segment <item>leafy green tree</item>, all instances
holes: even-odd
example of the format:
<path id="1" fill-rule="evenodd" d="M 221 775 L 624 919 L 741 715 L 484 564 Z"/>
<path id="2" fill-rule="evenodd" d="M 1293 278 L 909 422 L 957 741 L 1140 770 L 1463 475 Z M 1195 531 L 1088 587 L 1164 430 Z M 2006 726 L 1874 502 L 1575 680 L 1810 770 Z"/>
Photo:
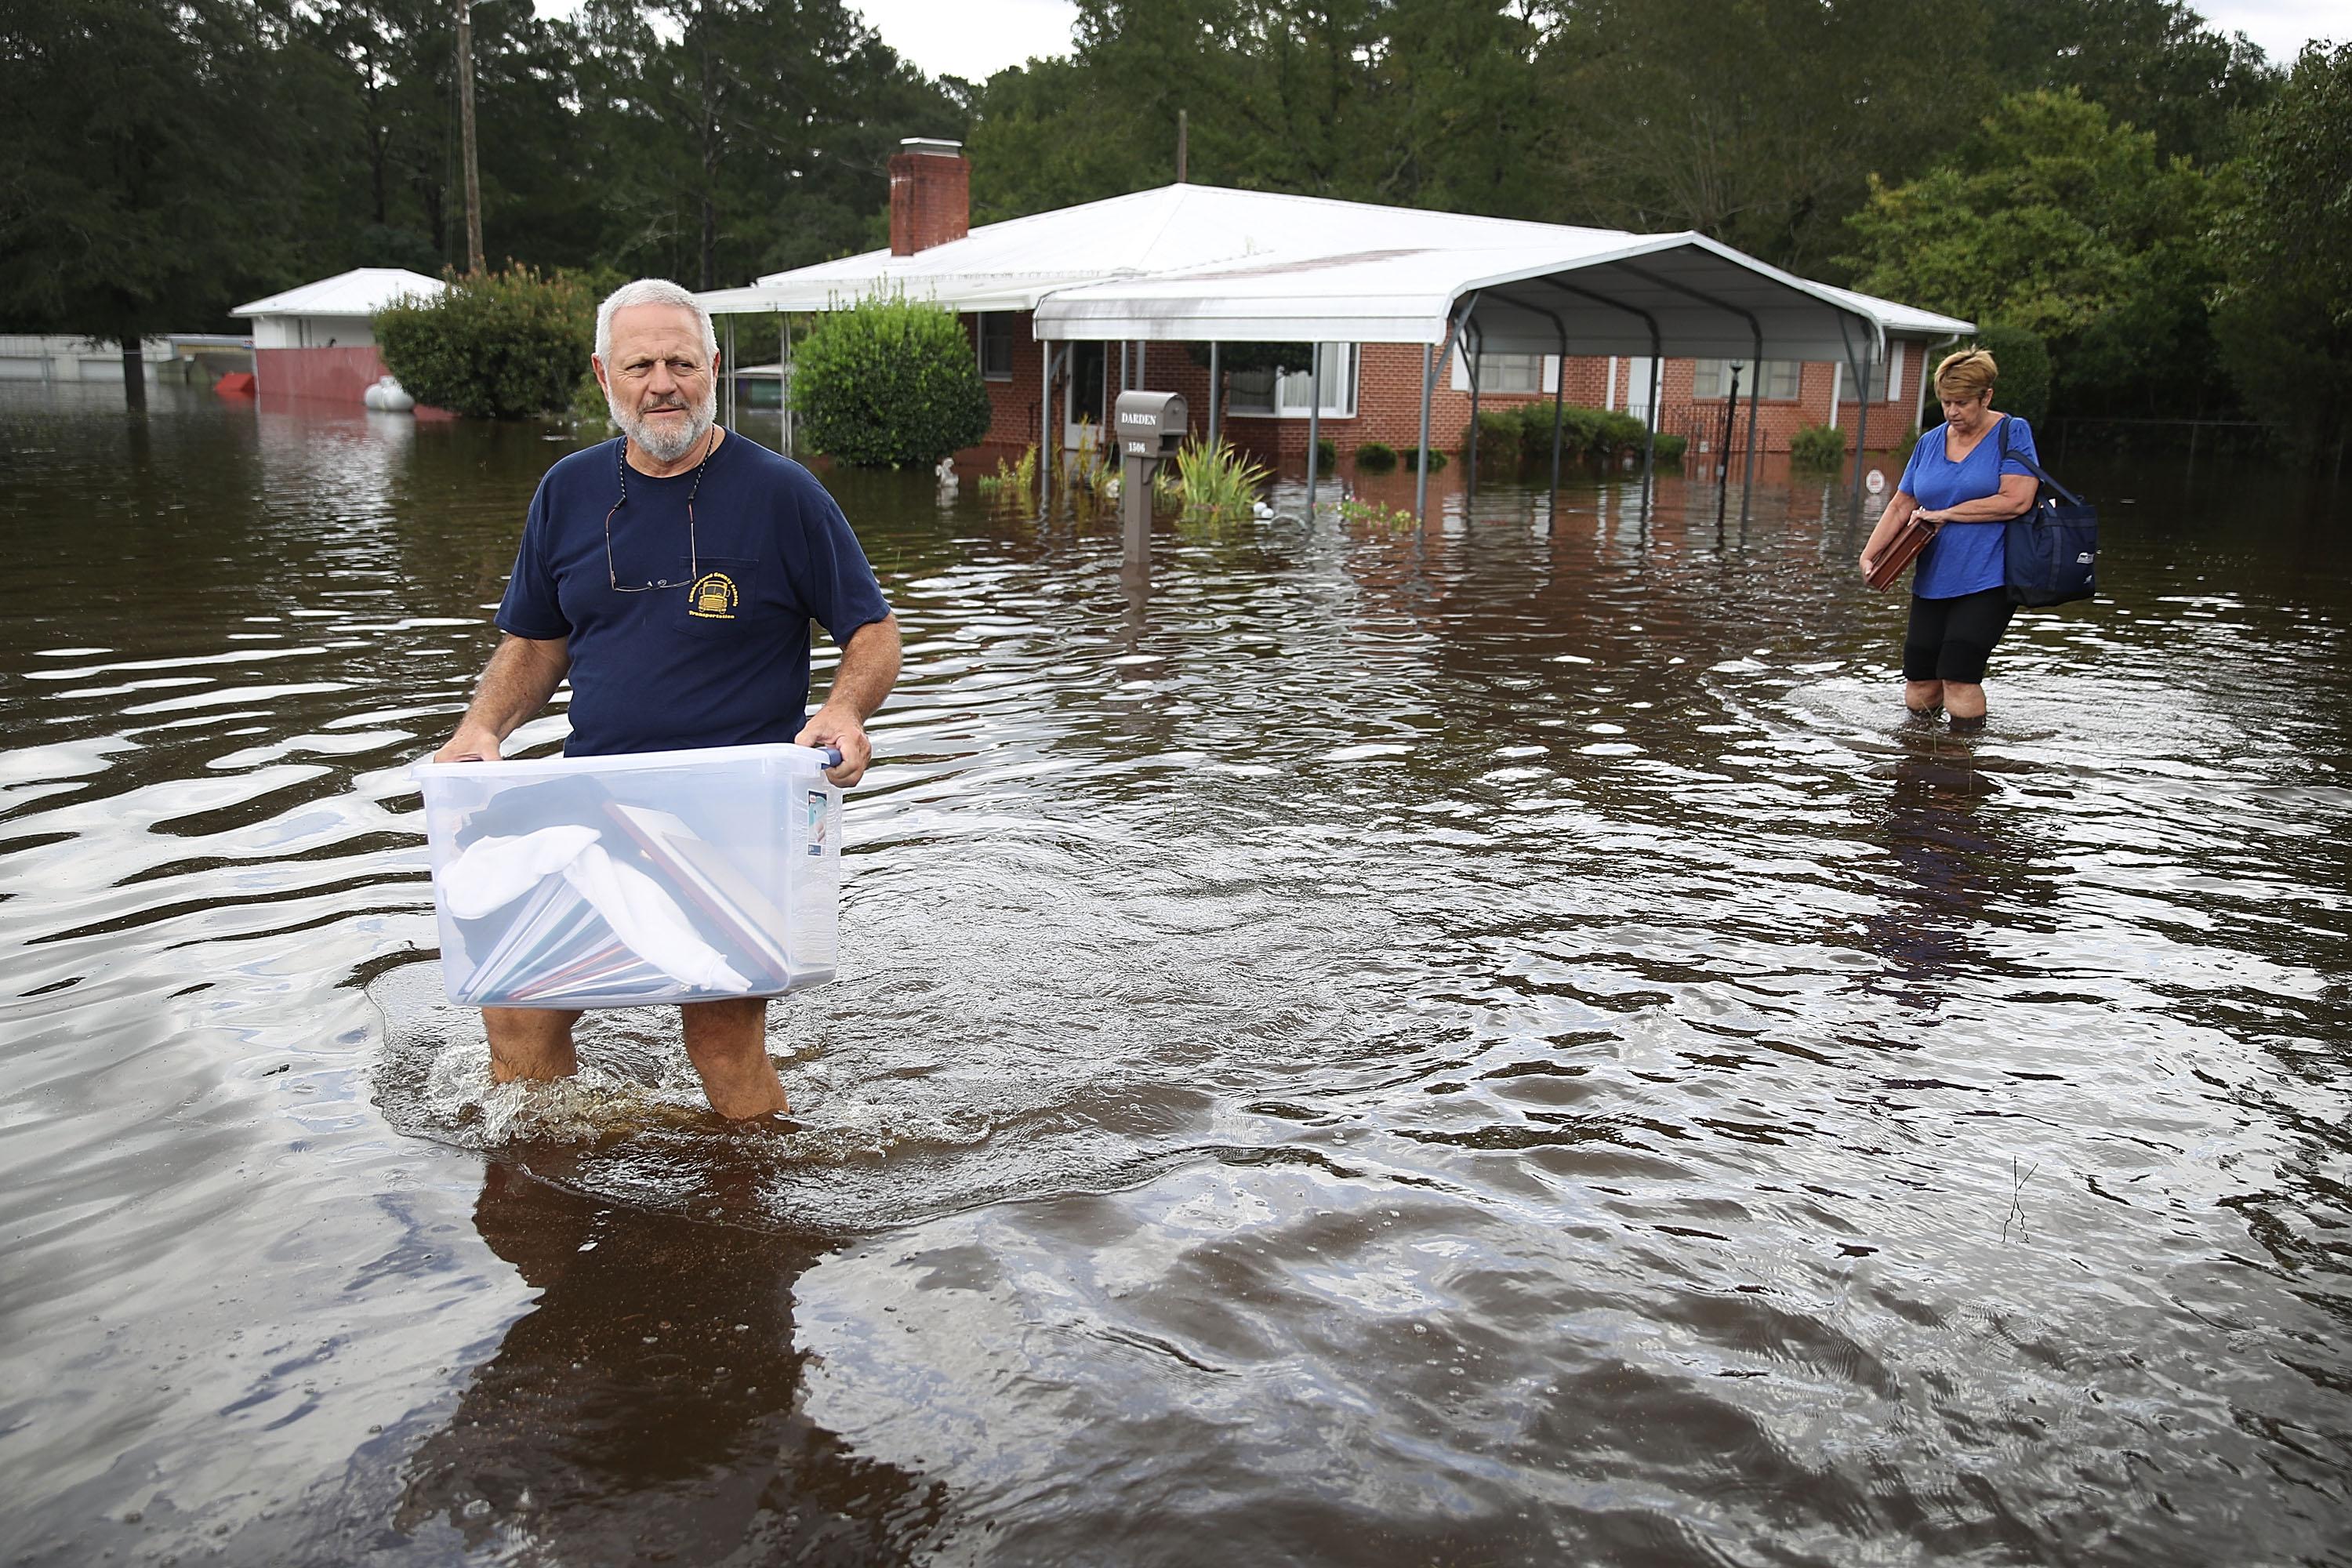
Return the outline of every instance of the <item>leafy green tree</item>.
<path id="1" fill-rule="evenodd" d="M 2043 420 L 2050 405 L 2052 362 L 2048 347 L 2042 336 L 2022 327 L 1995 323 L 1981 327 L 1973 344 L 1990 352 L 2000 370 L 1996 401 L 2000 410 L 2021 416 L 2031 423 Z M 1927 386 L 1922 394 L 1933 395 L 1933 386 Z"/>
<path id="2" fill-rule="evenodd" d="M 1479 0 L 1080 0 L 1074 56 L 1000 72 L 974 95 L 974 215 L 986 221 L 1163 184 L 1174 179 L 1180 110 L 1190 118 L 1188 176 L 1198 183 L 1405 204 L 1444 201 L 1478 209 L 1528 200 L 1524 161 L 1499 154 L 1543 131 L 1542 107 L 1532 101 L 1529 58 L 1538 33 L 1530 10 L 1500 11 Z"/>
<path id="3" fill-rule="evenodd" d="M 449 275 L 449 287 L 436 299 L 404 301 L 376 313 L 372 321 L 385 364 L 416 401 L 469 416 L 498 418 L 564 412 L 571 405 L 582 369 L 592 354 L 599 292 L 582 278 L 540 274 L 519 267 L 471 276 Z"/>
<path id="4" fill-rule="evenodd" d="M 2277 100 L 2252 117 L 2244 157 L 2228 174 L 2233 197 L 2216 227 L 2222 274 L 2216 323 L 2223 361 L 2248 406 L 2301 450 L 2339 452 L 2352 435 L 2352 44 L 2326 50 L 2315 46 L 2302 55 Z"/>
<path id="5" fill-rule="evenodd" d="M 903 63 L 842 0 L 805 0 L 789 7 L 739 0 L 591 0 L 579 16 L 582 160 L 603 214 L 599 257 L 634 272 L 669 276 L 694 287 L 711 288 L 852 252 L 887 237 L 887 160 L 907 135 L 961 137 L 965 112 L 951 95 Z"/>
<path id="6" fill-rule="evenodd" d="M 251 286 L 275 281 L 291 249 L 296 214 L 279 174 L 292 159 L 273 108 L 278 100 L 275 31 L 263 12 L 238 0 L 200 0 L 167 8 L 132 0 L 52 0 L 0 12 L 0 61 L 8 72 L 0 98 L 0 321 L 20 328 L 75 331 L 122 342 L 128 395 L 144 404 L 137 345 L 143 333 L 215 321 Z"/>
<path id="7" fill-rule="evenodd" d="M 2071 93 L 2032 92 L 2005 98 L 1945 163 L 1899 186 L 1874 181 L 1868 204 L 1848 220 L 1857 248 L 1849 262 L 1863 290 L 2037 334 L 2051 347 L 2056 394 L 2072 411 L 2187 412 L 2202 405 L 2218 387 L 2201 300 L 2215 277 L 2204 236 L 2212 205 L 2210 181 L 2184 160 L 2158 158 L 2152 135 L 2112 123 L 2106 110 Z"/>
<path id="8" fill-rule="evenodd" d="M 791 395 L 805 437 L 816 450 L 861 467 L 928 466 L 983 438 L 990 426 L 991 405 L 970 341 L 956 316 L 941 307 L 895 297 L 875 297 L 824 316 L 796 350 Z"/>
<path id="9" fill-rule="evenodd" d="M 1929 26 L 1907 0 L 1758 0 L 1730 7 L 1710 0 L 1577 0 L 1546 40 L 1542 55 L 1544 92 L 1561 120 L 1549 174 L 1559 188 L 1555 216 L 1645 231 L 1695 229 L 1801 273 L 1818 273 L 1842 243 L 1841 220 L 1866 199 L 1873 173 L 1907 178 L 1948 145 L 1955 103 L 1990 102 L 1995 93 L 1984 57 L 1986 16 L 1978 5 L 1940 9 Z"/>
<path id="10" fill-rule="evenodd" d="M 312 174 L 314 221 L 352 237 L 343 265 L 391 265 L 435 274 L 445 262 L 445 180 L 455 171 L 446 113 L 454 38 L 446 21 L 447 5 L 430 0 L 341 0 L 307 16 L 300 40 L 330 70 L 335 86 L 310 122 L 315 129 L 307 165 Z"/>
<path id="11" fill-rule="evenodd" d="M 2235 135 L 2233 118 L 2266 101 L 2276 89 L 2279 74 L 2242 34 L 2223 35 L 2182 0 L 1989 0 L 1985 54 L 1993 77 L 2006 91 L 2072 89 L 2107 109 L 2113 118 L 2155 134 L 2159 156 L 2185 155 L 2202 164 L 2229 155 Z"/>

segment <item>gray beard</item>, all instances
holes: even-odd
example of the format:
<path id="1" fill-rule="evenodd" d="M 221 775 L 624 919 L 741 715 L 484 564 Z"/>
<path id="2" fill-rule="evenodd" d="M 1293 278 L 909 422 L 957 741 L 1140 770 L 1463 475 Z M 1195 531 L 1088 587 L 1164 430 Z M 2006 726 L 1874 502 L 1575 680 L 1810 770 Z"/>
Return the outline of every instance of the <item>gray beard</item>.
<path id="1" fill-rule="evenodd" d="M 612 394 L 607 394 L 608 410 L 614 423 L 630 441 L 659 463 L 667 464 L 677 461 L 701 441 L 715 422 L 717 398 L 715 383 L 702 402 L 691 408 L 688 426 L 658 430 L 625 410 Z"/>

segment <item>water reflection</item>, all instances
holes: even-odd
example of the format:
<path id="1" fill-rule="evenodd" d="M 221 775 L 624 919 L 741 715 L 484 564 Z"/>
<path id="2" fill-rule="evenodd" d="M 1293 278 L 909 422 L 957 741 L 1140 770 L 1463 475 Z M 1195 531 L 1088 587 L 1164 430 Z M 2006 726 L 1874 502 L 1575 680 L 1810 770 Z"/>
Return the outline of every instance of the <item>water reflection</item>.
<path id="1" fill-rule="evenodd" d="M 858 1458 L 800 1410 L 806 1352 L 795 1347 L 793 1281 L 828 1249 L 824 1239 L 742 1226 L 762 1211 L 748 1168 L 730 1168 L 714 1148 L 712 1170 L 693 1198 L 695 1215 L 648 1215 L 583 1196 L 505 1160 L 488 1165 L 473 1217 L 482 1238 L 537 1297 L 486 1362 L 472 1369 L 449 1419 L 410 1454 L 392 1524 L 405 1535 L 446 1521 L 467 1545 L 511 1560 L 569 1563 L 756 1561 L 857 1564 L 909 1562 L 943 1517 L 943 1489 L 893 1467 Z M 534 1163 L 562 1166 L 563 1155 L 550 1152 Z"/>
<path id="2" fill-rule="evenodd" d="M 1894 867 L 1881 904 L 1864 920 L 1865 949 L 1885 965 L 1873 984 L 1910 1008 L 1932 1014 L 1946 1005 L 1955 981 L 1980 972 L 1993 960 L 1987 936 L 1996 909 L 2014 900 L 2026 879 L 2021 846 L 2011 816 L 1985 805 L 2002 787 L 1979 757 L 1976 743 L 1945 733 L 1940 726 L 1912 721 L 1898 730 L 1887 809 L 1879 829 Z"/>
<path id="3" fill-rule="evenodd" d="M 772 1010 L 772 1039 L 807 1131 L 751 1149 L 709 1122 L 667 1018 L 600 1018 L 583 1081 L 541 1097 L 490 1091 L 476 1021 L 440 995 L 408 761 L 438 739 L 480 669 L 521 511 L 561 431 L 325 419 L 160 397 L 143 426 L 66 392 L 0 392 L 0 531 L 16 565 L 0 609 L 0 943 L 9 981 L 0 1218 L 10 1249 L 0 1355 L 0 1530 L 28 1563 L 619 1561 L 649 1556 L 1000 1561 L 2326 1563 L 2352 1522 L 2352 1366 L 2344 1352 L 2352 892 L 2343 858 L 2352 598 L 2325 511 L 2259 472 L 2156 491 L 2115 534 L 2109 604 L 2019 620 L 1984 737 L 1904 731 L 1892 664 L 1900 608 L 1855 587 L 1842 497 L 1776 486 L 1743 536 L 1697 482 L 1434 492 L 1425 528 L 1281 515 L 1211 535 L 1162 523 L 1136 582 L 1115 520 L 1000 515 L 919 475 L 832 474 L 908 629 L 908 679 L 876 725 L 881 763 L 851 804 L 841 979 Z"/>

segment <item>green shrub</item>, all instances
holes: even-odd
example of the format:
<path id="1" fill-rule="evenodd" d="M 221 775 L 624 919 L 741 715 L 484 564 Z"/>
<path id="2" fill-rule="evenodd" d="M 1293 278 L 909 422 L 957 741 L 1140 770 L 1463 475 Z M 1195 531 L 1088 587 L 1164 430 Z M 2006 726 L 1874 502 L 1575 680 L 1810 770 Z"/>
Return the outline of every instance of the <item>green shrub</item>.
<path id="1" fill-rule="evenodd" d="M 1361 444 L 1355 449 L 1354 458 L 1359 469 L 1369 472 L 1384 473 L 1393 470 L 1398 465 L 1399 456 L 1394 448 L 1382 442 L 1371 441 Z"/>
<path id="2" fill-rule="evenodd" d="M 1428 471 L 1433 473 L 1447 466 L 1449 458 L 1443 448 L 1432 448 L 1429 453 Z M 1417 447 L 1404 450 L 1400 454 L 1402 463 L 1407 471 L 1418 471 L 1420 450 Z"/>
<path id="3" fill-rule="evenodd" d="M 1330 437 L 1326 437 L 1317 439 L 1317 473 L 1328 473 L 1336 470 L 1338 460 L 1336 445 Z"/>
<path id="4" fill-rule="evenodd" d="M 1641 419 L 1624 413 L 1566 405 L 1557 408 L 1549 399 L 1536 399 L 1523 404 L 1480 411 L 1478 421 L 1478 465 L 1481 475 L 1525 476 L 1549 474 L 1557 419 L 1562 467 L 1585 460 L 1605 468 L 1617 466 L 1627 454 L 1640 454 L 1647 441 L 1648 432 Z M 1465 450 L 1469 431 L 1465 425 L 1461 441 Z"/>
<path id="5" fill-rule="evenodd" d="M 1525 446 L 1525 423 L 1519 407 L 1481 408 L 1475 420 L 1477 471 L 1481 474 L 1517 474 L 1521 465 Z M 1472 426 L 1466 423 L 1454 448 L 1466 455 L 1471 451 Z M 1547 425 L 1547 450 L 1549 430 Z"/>
<path id="6" fill-rule="evenodd" d="M 1612 462 L 1628 454 L 1638 454 L 1645 448 L 1649 436 L 1648 428 L 1639 417 L 1619 411 L 1585 411 L 1593 413 L 1593 432 L 1587 443 L 1587 451 Z"/>
<path id="7" fill-rule="evenodd" d="M 582 377 L 572 384 L 572 409 L 567 410 L 567 418 L 590 435 L 600 433 L 613 434 L 612 406 L 595 375 L 595 366 L 580 373 Z"/>
<path id="8" fill-rule="evenodd" d="M 558 272 L 543 275 L 516 266 L 503 271 L 449 277 L 448 288 L 436 300 L 404 300 L 373 314 L 373 326 L 385 365 L 415 401 L 467 416 L 499 418 L 565 412 L 572 405 L 581 372 L 593 353 L 597 294 L 584 279 Z"/>
<path id="9" fill-rule="evenodd" d="M 1801 471 L 1833 472 L 1843 467 L 1846 453 L 1845 435 L 1842 430 L 1822 424 L 1806 424 L 1790 437 L 1791 467 Z"/>
<path id="10" fill-rule="evenodd" d="M 1661 433 L 1655 437 L 1654 458 L 1656 464 L 1679 466 L 1687 449 L 1688 440 L 1684 436 Z"/>
<path id="11" fill-rule="evenodd" d="M 791 395 L 803 436 L 814 449 L 851 464 L 867 467 L 928 467 L 986 437 L 992 407 L 971 347 L 956 316 L 940 306 L 877 295 L 824 316 L 796 349 Z"/>

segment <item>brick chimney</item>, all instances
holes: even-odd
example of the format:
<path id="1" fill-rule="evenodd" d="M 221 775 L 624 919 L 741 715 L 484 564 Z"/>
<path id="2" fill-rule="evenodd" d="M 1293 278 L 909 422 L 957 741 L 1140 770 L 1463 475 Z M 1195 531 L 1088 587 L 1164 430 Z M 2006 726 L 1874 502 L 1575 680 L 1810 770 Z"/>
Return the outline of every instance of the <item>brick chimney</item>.
<path id="1" fill-rule="evenodd" d="M 901 152 L 889 159 L 887 166 L 890 184 L 890 248 L 893 256 L 908 256 L 969 234 L 969 166 L 959 142 L 922 138 L 903 139 Z"/>

